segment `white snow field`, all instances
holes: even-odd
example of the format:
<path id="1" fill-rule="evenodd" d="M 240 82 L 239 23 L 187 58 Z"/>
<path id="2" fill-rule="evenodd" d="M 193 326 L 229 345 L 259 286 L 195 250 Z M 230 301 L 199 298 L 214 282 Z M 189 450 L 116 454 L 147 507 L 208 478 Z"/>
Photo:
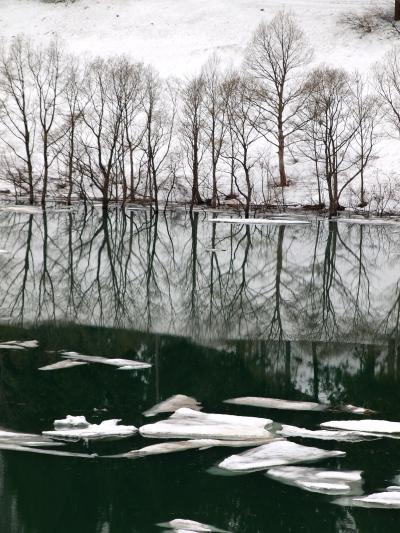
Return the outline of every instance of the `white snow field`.
<path id="1" fill-rule="evenodd" d="M 56 34 L 63 40 L 70 51 L 85 54 L 107 56 L 124 53 L 135 59 L 154 65 L 163 75 L 184 75 L 197 70 L 213 52 L 217 52 L 222 58 L 235 64 L 240 62 L 250 35 L 261 20 L 269 21 L 282 7 L 293 12 L 315 50 L 314 63 L 323 62 L 350 69 L 366 69 L 391 47 L 392 42 L 388 36 L 371 33 L 362 38 L 339 23 L 342 14 L 350 11 L 360 12 L 370 5 L 377 5 L 376 0 L 334 0 L 330 1 L 312 0 L 172 0 L 80 0 L 52 3 L 35 0 L 0 0 L 0 35 L 7 38 L 23 33 L 41 41 L 48 41 Z M 379 5 L 387 4 L 386 0 L 380 0 Z"/>

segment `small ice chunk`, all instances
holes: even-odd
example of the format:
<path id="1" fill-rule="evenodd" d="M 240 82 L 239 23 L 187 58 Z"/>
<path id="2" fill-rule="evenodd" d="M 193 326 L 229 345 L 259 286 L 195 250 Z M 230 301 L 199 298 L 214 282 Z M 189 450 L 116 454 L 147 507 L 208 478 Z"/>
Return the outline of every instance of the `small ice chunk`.
<path id="1" fill-rule="evenodd" d="M 82 361 L 76 361 L 64 360 L 66 361 L 61 361 L 53 364 L 47 365 L 43 367 L 40 367 L 39 370 L 46 371 L 56 370 L 75 367 L 78 366 L 87 365 L 87 363 Z"/>
<path id="2" fill-rule="evenodd" d="M 386 488 L 388 489 L 385 489 L 390 492 L 396 492 L 400 491 L 400 486 L 396 486 L 398 485 L 394 486 L 390 486 Z"/>
<path id="3" fill-rule="evenodd" d="M 310 224 L 310 221 L 305 220 L 283 219 L 272 219 L 250 218 L 211 218 L 206 221 L 213 223 L 220 223 L 235 224 L 258 225 L 281 225 L 304 224 Z"/>
<path id="4" fill-rule="evenodd" d="M 175 412 L 177 409 L 185 407 L 186 408 L 190 408 L 194 410 L 201 410 L 202 408 L 200 403 L 195 399 L 191 397 L 184 395 L 178 394 L 168 398 L 152 407 L 144 412 L 143 411 L 143 415 L 147 417 L 151 417 L 161 413 Z"/>
<path id="5" fill-rule="evenodd" d="M 3 350 L 12 350 L 19 351 L 17 350 L 23 351 L 25 348 L 21 346 L 17 345 L 9 344 L 2 343 L 1 345 L 0 343 L 0 349 Z"/>
<path id="6" fill-rule="evenodd" d="M 231 415 L 203 413 L 191 409 L 181 408 L 176 411 L 169 419 L 142 426 L 139 430 L 142 436 L 153 438 L 178 438 L 199 439 L 206 438 L 228 440 L 245 440 L 254 439 L 271 438 L 274 436 L 270 432 L 265 429 L 273 423 L 270 419 L 266 419 L 253 417 L 246 417 Z"/>
<path id="7" fill-rule="evenodd" d="M 59 440 L 68 442 L 89 441 L 94 441 L 98 440 L 109 441 L 118 440 L 128 438 L 136 434 L 138 430 L 135 426 L 131 426 L 117 425 L 121 421 L 118 419 L 102 421 L 99 425 L 95 424 L 89 424 L 89 426 L 85 428 L 63 429 L 65 430 L 44 431 L 42 434 L 55 440 Z"/>
<path id="8" fill-rule="evenodd" d="M 282 467 L 273 468 L 267 471 L 266 476 L 270 478 L 286 484 L 298 487 L 311 492 L 336 495 L 341 495 L 362 494 L 361 482 L 362 483 L 361 471 L 332 471 L 324 469 L 305 467 L 286 466 Z"/>
<path id="9" fill-rule="evenodd" d="M 66 419 L 56 420 L 54 422 L 54 429 L 67 429 L 82 428 L 86 428 L 90 426 L 89 422 L 86 420 L 85 416 L 77 416 L 67 415 Z"/>
<path id="10" fill-rule="evenodd" d="M 26 348 L 36 348 L 40 345 L 39 344 L 37 340 L 30 340 L 26 341 L 12 341 L 2 342 L 0 346 L 1 349 L 20 350 L 22 350 Z"/>
<path id="11" fill-rule="evenodd" d="M 4 249 L 0 249 L 0 254 L 8 254 L 9 252 L 8 251 Z"/>
<path id="12" fill-rule="evenodd" d="M 363 434 L 379 435 L 400 437 L 400 422 L 395 422 L 383 420 L 366 419 L 362 420 L 344 420 L 330 421 L 322 423 L 320 427 L 331 429 L 335 429 L 353 431 Z"/>
<path id="13" fill-rule="evenodd" d="M 367 508 L 396 509 L 400 509 L 400 491 L 394 491 L 386 490 L 386 491 L 370 494 L 370 495 L 353 498 L 339 499 L 333 502 L 340 505 L 360 507 Z"/>
<path id="14" fill-rule="evenodd" d="M 287 465 L 305 462 L 311 462 L 333 457 L 342 457 L 346 455 L 343 451 L 329 451 L 317 448 L 300 445 L 284 440 L 280 440 L 263 445 L 237 455 L 233 455 L 227 458 L 218 465 L 220 468 L 235 472 L 249 472 L 267 469 L 274 466 Z"/>
<path id="15" fill-rule="evenodd" d="M 365 441 L 369 437 L 360 435 L 352 431 L 315 430 L 312 430 L 284 424 L 276 433 L 286 438 L 304 438 L 324 440 L 346 441 L 355 442 Z"/>
<path id="16" fill-rule="evenodd" d="M 350 404 L 345 404 L 347 405 L 342 405 L 337 407 L 337 409 L 343 412 L 349 413 L 357 415 L 368 415 L 376 413 L 377 412 L 366 408 L 360 407 L 355 406 Z"/>
<path id="17" fill-rule="evenodd" d="M 324 411 L 328 409 L 329 405 L 312 402 L 296 401 L 292 401 L 273 398 L 253 397 L 243 397 L 241 398 L 237 398 L 226 400 L 225 403 L 258 407 L 273 409 L 305 411 Z"/>
<path id="18" fill-rule="evenodd" d="M 74 352 L 63 352 L 62 355 L 66 358 L 75 360 L 82 361 L 89 363 L 95 363 L 108 365 L 130 370 L 135 369 L 135 370 L 140 369 L 150 368 L 152 366 L 151 364 L 133 360 L 117 358 L 107 358 L 99 356 L 93 356 L 85 355 Z"/>
<path id="19" fill-rule="evenodd" d="M 26 452 L 47 455 L 66 457 L 81 458 L 85 458 L 92 459 L 98 457 L 97 454 L 86 454 L 76 453 L 56 450 L 50 449 L 52 450 L 41 449 L 25 445 L 12 444 L 8 444 L 0 442 L 0 450 L 4 450 Z"/>
<path id="20" fill-rule="evenodd" d="M 190 520 L 184 519 L 175 519 L 169 522 L 157 524 L 159 527 L 163 527 L 175 531 L 187 531 L 199 533 L 204 532 L 227 533 L 230 532 L 215 527 L 207 524 L 204 524 Z"/>

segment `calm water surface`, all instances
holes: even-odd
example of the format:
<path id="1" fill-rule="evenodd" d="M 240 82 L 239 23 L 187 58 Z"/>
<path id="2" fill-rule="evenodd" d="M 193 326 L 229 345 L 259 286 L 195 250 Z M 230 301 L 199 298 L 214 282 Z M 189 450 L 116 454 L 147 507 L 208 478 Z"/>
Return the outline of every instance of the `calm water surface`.
<path id="1" fill-rule="evenodd" d="M 203 403 L 205 411 L 256 415 L 311 429 L 339 415 L 268 410 L 224 405 L 222 400 L 237 396 L 266 396 L 360 405 L 379 411 L 378 417 L 400 421 L 400 356 L 399 343 L 400 295 L 400 230 L 395 226 L 367 226 L 313 221 L 310 225 L 265 226 L 255 227 L 209 223 L 205 214 L 169 213 L 155 217 L 146 212 L 114 210 L 104 217 L 100 210 L 82 208 L 72 212 L 53 210 L 37 215 L 0 212 L 0 248 L 10 253 L 0 255 L 0 340 L 37 339 L 41 347 L 21 352 L 0 351 L 0 425 L 9 429 L 37 432 L 51 428 L 54 419 L 83 414 L 92 422 L 121 417 L 123 423 L 141 425 L 145 420 L 141 413 L 155 403 L 177 393 L 191 395 Z M 400 511 L 345 508 L 332 504 L 333 498 L 308 492 L 267 479 L 262 472 L 244 476 L 216 476 L 209 472 L 210 467 L 237 450 L 220 448 L 130 460 L 61 458 L 5 451 L 0 453 L 0 533 L 133 533 L 156 531 L 155 523 L 179 517 L 212 524 L 235 533 L 287 532 L 382 532 L 399 530 Z M 387 487 L 400 472 L 400 441 L 387 439 L 351 444 L 296 439 L 298 443 L 347 451 L 347 457 L 319 463 L 334 468 L 364 470 L 366 493 Z M 154 364 L 150 370 L 123 373 L 100 364 L 46 373 L 37 368 L 60 360 L 57 351 L 65 349 L 93 355 L 135 358 Z M 102 455 L 135 449 L 154 442 L 137 437 L 125 442 L 91 446 L 89 451 Z M 67 450 L 85 452 L 84 446 L 72 445 Z"/>

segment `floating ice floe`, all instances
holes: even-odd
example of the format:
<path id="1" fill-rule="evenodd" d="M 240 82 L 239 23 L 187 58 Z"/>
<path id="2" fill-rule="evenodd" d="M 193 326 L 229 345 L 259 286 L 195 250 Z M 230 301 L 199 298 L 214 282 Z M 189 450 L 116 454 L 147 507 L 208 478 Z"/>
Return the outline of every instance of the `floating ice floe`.
<path id="1" fill-rule="evenodd" d="M 195 521 L 184 519 L 175 519 L 169 522 L 157 524 L 160 527 L 166 528 L 170 530 L 184 532 L 200 532 L 228 533 L 230 532 L 215 527 L 207 524 L 203 524 Z"/>
<path id="2" fill-rule="evenodd" d="M 326 469 L 322 469 L 307 467 L 286 466 L 273 468 L 267 471 L 265 475 L 270 478 L 283 483 L 301 488 L 307 491 L 333 495 L 349 495 L 362 494 L 362 482 L 361 471 L 331 471 Z"/>
<path id="3" fill-rule="evenodd" d="M 83 361 L 89 363 L 95 363 L 109 365 L 117 367 L 124 370 L 133 370 L 149 368 L 152 366 L 151 364 L 133 360 L 117 358 L 107 358 L 99 356 L 93 356 L 85 355 L 74 352 L 63 352 L 62 355 L 65 358 L 74 360 Z"/>
<path id="4" fill-rule="evenodd" d="M 56 363 L 44 366 L 39 368 L 39 370 L 44 371 L 58 370 L 62 369 L 75 367 L 78 366 L 86 365 L 89 363 L 81 361 L 64 360 L 66 361 L 61 361 Z"/>
<path id="5" fill-rule="evenodd" d="M 27 433 L 23 433 L 11 431 L 0 429 L 0 448 L 1 450 L 3 445 L 10 446 L 38 447 L 43 446 L 41 447 L 51 446 L 49 447 L 58 446 L 62 445 L 62 443 L 55 442 L 50 438 L 39 435 Z M 8 449 L 7 447 L 2 449 Z"/>
<path id="6" fill-rule="evenodd" d="M 10 341 L 2 342 L 0 345 L 0 349 L 17 350 L 23 350 L 27 348 L 36 348 L 40 345 L 39 344 L 37 340 L 31 340 L 27 341 Z"/>
<path id="7" fill-rule="evenodd" d="M 85 416 L 75 416 L 67 415 L 66 419 L 54 420 L 54 428 L 58 430 L 59 429 L 77 429 L 88 428 L 90 425 L 88 421 L 86 420 Z"/>
<path id="8" fill-rule="evenodd" d="M 275 440 L 273 436 L 265 439 L 245 440 L 232 440 L 210 439 L 196 439 L 181 441 L 171 441 L 148 446 L 140 449 L 131 451 L 117 456 L 108 456 L 111 458 L 121 457 L 130 458 L 138 458 L 150 455 L 157 455 L 181 452 L 198 449 L 199 450 L 207 449 L 213 447 L 237 447 L 244 448 L 258 446 Z"/>
<path id="9" fill-rule="evenodd" d="M 42 214 L 43 210 L 39 207 L 31 206 L 16 205 L 14 206 L 9 206 L 3 207 L 0 209 L 1 211 L 10 212 L 33 215 L 38 214 Z"/>
<path id="10" fill-rule="evenodd" d="M 304 220 L 282 219 L 272 219 L 250 218 L 211 218 L 206 221 L 212 223 L 221 223 L 234 224 L 257 225 L 281 225 L 306 224 L 310 224 L 310 221 Z"/>
<path id="11" fill-rule="evenodd" d="M 138 429 L 134 426 L 117 425 L 120 421 L 119 419 L 105 420 L 99 424 L 89 424 L 88 427 L 82 428 L 64 429 L 49 431 L 45 431 L 41 434 L 55 440 L 59 440 L 67 442 L 90 441 L 96 441 L 100 440 L 105 441 L 110 441 L 128 438 L 136 434 Z"/>
<path id="12" fill-rule="evenodd" d="M 191 397 L 185 395 L 177 394 L 155 405 L 151 408 L 142 413 L 147 417 L 151 417 L 161 413 L 175 412 L 177 409 L 185 407 L 186 408 L 190 408 L 198 411 L 202 409 L 201 403 L 200 403 L 195 399 Z"/>
<path id="13" fill-rule="evenodd" d="M 311 430 L 283 424 L 280 429 L 276 429 L 276 434 L 288 438 L 298 438 L 341 441 L 358 442 L 375 438 L 372 436 L 364 436 L 354 432 L 355 431 L 350 431 L 318 430 Z"/>
<path id="14" fill-rule="evenodd" d="M 345 404 L 347 405 L 342 405 L 337 407 L 336 409 L 340 411 L 357 415 L 367 415 L 372 414 L 377 412 L 366 408 L 354 406 L 350 404 Z"/>
<path id="15" fill-rule="evenodd" d="M 387 489 L 384 491 L 375 493 L 365 496 L 350 498 L 341 498 L 333 502 L 338 505 L 368 508 L 395 509 L 400 509 L 400 491 Z"/>
<path id="16" fill-rule="evenodd" d="M 205 438 L 227 440 L 244 440 L 268 438 L 273 438 L 273 435 L 265 429 L 272 424 L 272 420 L 261 418 L 219 414 L 202 413 L 188 408 L 182 408 L 178 410 L 166 420 L 142 426 L 138 429 L 142 436 L 152 438 L 176 438 L 199 439 Z"/>
<path id="17" fill-rule="evenodd" d="M 348 431 L 353 431 L 363 435 L 385 436 L 395 438 L 400 438 L 400 422 L 395 422 L 383 420 L 366 419 L 364 420 L 341 420 L 325 422 L 321 424 L 322 428 L 343 430 Z"/>
<path id="18" fill-rule="evenodd" d="M 240 397 L 242 398 L 237 398 L 225 400 L 225 403 L 258 407 L 273 409 L 307 411 L 324 411 L 330 408 L 328 405 L 314 402 L 294 401 L 285 400 L 273 398 L 253 397 Z"/>
<path id="19" fill-rule="evenodd" d="M 299 445 L 285 440 L 278 440 L 255 448 L 237 455 L 233 455 L 221 462 L 217 467 L 234 472 L 250 472 L 268 469 L 275 466 L 287 465 L 305 462 L 312 462 L 328 458 L 346 456 L 345 452 L 339 451 L 329 451 L 317 448 Z"/>

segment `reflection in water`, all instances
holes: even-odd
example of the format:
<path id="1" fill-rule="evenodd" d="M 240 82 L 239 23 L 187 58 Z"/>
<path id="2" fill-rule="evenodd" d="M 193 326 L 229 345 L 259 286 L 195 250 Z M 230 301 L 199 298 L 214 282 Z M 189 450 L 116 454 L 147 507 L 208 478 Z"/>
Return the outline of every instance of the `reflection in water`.
<path id="1" fill-rule="evenodd" d="M 0 212 L 0 248 L 11 252 L 0 256 L 0 339 L 37 338 L 41 348 L 22 353 L 0 353 L 0 425 L 31 432 L 49 429 L 54 419 L 80 413 L 94 422 L 104 418 L 122 418 L 124 423 L 143 424 L 140 412 L 177 392 L 195 397 L 203 403 L 205 410 L 272 416 L 269 411 L 223 405 L 223 399 L 240 396 L 264 396 L 357 404 L 376 409 L 386 418 L 398 419 L 400 368 L 399 331 L 400 295 L 400 271 L 396 268 L 400 237 L 387 226 L 357 226 L 316 221 L 308 226 L 243 226 L 208 223 L 203 213 L 170 212 L 157 216 L 146 212 L 114 210 L 107 214 L 84 207 L 74 212 L 50 210 L 40 216 Z M 152 524 L 179 517 L 212 523 L 236 533 L 319 531 L 337 532 L 380 531 L 396 523 L 393 513 L 378 514 L 333 506 L 327 497 L 305 494 L 292 487 L 282 486 L 260 474 L 243 478 L 212 477 L 206 470 L 226 456 L 226 451 L 217 449 L 174 457 L 156 457 L 131 462 L 81 461 L 7 453 L 0 454 L 0 530 L 14 533 L 59 532 L 110 533 L 155 531 Z M 342 468 L 367 470 L 366 489 L 387 486 L 400 460 L 395 443 L 379 442 L 340 445 L 349 455 L 339 463 Z M 59 360 L 53 352 L 64 348 L 90 354 L 137 358 L 153 363 L 153 370 L 124 374 L 98 365 L 51 373 L 39 373 L 36 368 Z M 278 418 L 285 423 L 314 429 L 327 415 L 284 412 Z M 144 444 L 135 440 L 127 446 L 137 448 Z M 382 462 L 382 454 L 394 460 Z"/>

